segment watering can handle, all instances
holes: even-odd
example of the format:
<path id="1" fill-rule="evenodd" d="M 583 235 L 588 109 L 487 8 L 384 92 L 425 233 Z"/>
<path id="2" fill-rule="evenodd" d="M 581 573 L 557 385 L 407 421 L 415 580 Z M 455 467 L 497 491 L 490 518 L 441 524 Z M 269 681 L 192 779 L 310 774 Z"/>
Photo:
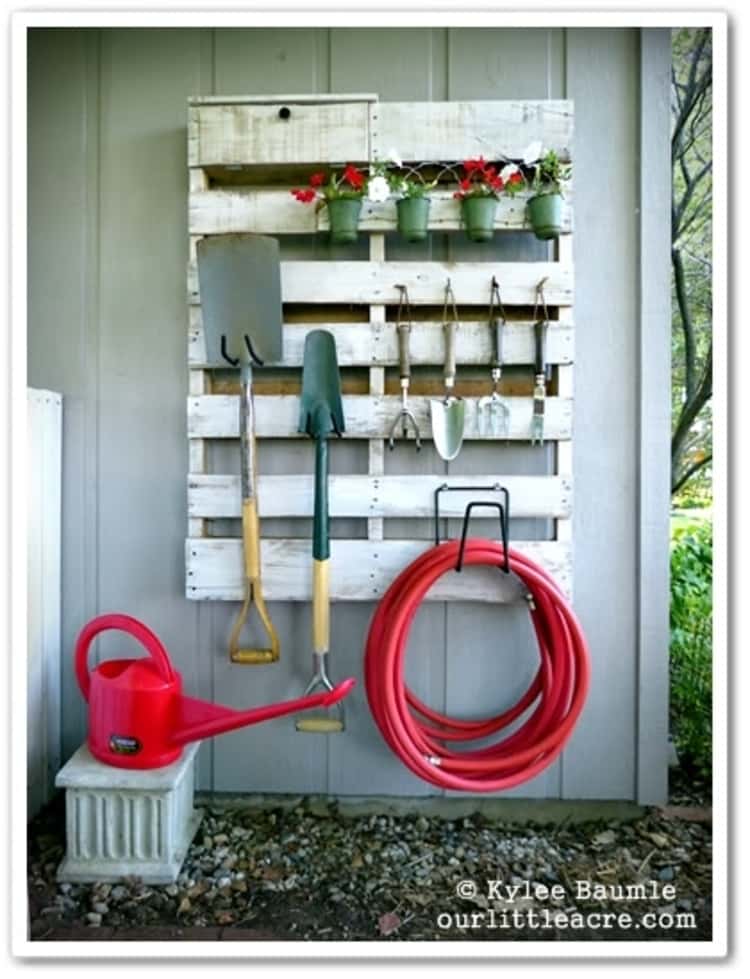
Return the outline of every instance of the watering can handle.
<path id="1" fill-rule="evenodd" d="M 134 636 L 145 648 L 165 681 L 172 682 L 175 678 L 174 670 L 165 648 L 156 635 L 145 625 L 133 617 L 124 614 L 112 613 L 98 616 L 86 624 L 79 634 L 75 649 L 75 670 L 78 683 L 84 699 L 88 701 L 90 682 L 88 664 L 88 652 L 91 642 L 101 633 L 108 630 L 119 630 Z"/>

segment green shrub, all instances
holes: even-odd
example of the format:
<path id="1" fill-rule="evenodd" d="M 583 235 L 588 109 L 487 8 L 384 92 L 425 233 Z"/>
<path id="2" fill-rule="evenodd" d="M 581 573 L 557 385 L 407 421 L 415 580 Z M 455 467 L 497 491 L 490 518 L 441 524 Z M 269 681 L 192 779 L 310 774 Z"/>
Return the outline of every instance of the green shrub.
<path id="1" fill-rule="evenodd" d="M 712 729 L 712 527 L 708 520 L 673 529 L 671 554 L 670 667 L 670 707 L 672 731 L 681 760 L 698 773 L 708 776 L 711 771 Z"/>

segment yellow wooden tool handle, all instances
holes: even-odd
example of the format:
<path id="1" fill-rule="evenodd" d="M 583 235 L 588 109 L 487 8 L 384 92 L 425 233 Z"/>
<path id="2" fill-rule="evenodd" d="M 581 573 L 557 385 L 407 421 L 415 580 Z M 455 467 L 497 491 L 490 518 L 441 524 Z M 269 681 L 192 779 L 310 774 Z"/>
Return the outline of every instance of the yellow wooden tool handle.
<path id="1" fill-rule="evenodd" d="M 242 522 L 245 575 L 247 579 L 254 580 L 260 578 L 260 528 L 256 497 L 242 500 Z"/>
<path id="2" fill-rule="evenodd" d="M 333 717 L 314 716 L 309 718 L 301 718 L 297 720 L 295 725 L 297 731 L 308 733 L 318 733 L 323 734 L 338 733 L 344 731 L 344 724 L 341 719 Z"/>
<path id="3" fill-rule="evenodd" d="M 330 644 L 330 616 L 329 593 L 329 560 L 317 560 L 313 559 L 313 649 L 316 654 L 323 655 L 328 653 Z"/>
<path id="4" fill-rule="evenodd" d="M 242 501 L 243 546 L 246 586 L 245 599 L 230 636 L 229 647 L 231 662 L 244 665 L 256 665 L 276 662 L 280 656 L 280 642 L 268 612 L 262 595 L 260 569 L 260 534 L 256 498 L 249 498 Z M 270 646 L 263 648 L 239 647 L 239 638 L 252 603 L 257 610 L 259 617 L 269 637 Z"/>

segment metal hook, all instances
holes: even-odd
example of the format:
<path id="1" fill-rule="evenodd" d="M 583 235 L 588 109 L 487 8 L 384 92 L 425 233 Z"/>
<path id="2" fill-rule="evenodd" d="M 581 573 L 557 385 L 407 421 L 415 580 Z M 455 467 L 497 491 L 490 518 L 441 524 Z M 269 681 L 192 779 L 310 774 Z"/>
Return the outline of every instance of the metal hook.
<path id="1" fill-rule="evenodd" d="M 410 303 L 407 286 L 402 284 L 396 284 L 395 288 L 399 290 L 400 295 L 397 313 L 397 328 L 402 324 L 402 312 L 405 308 L 409 325 L 411 327 L 412 316 L 411 312 Z"/>
<path id="2" fill-rule="evenodd" d="M 495 300 L 497 300 L 497 304 L 503 324 L 507 323 L 507 317 L 502 303 L 499 284 L 494 274 L 491 281 L 491 294 L 489 310 L 489 319 L 492 324 L 493 320 L 493 315 L 495 307 Z"/>
<path id="3" fill-rule="evenodd" d="M 443 318 L 444 323 L 448 322 L 447 313 L 448 310 L 449 296 L 453 314 L 453 322 L 458 322 L 458 315 L 456 305 L 455 297 L 452 289 L 450 276 L 446 280 L 444 301 Z"/>
<path id="4" fill-rule="evenodd" d="M 544 291 L 544 285 L 548 280 L 549 276 L 546 276 L 540 280 L 535 289 L 535 300 L 532 319 L 536 320 L 539 307 L 541 304 L 545 322 L 549 320 L 549 316 Z"/>

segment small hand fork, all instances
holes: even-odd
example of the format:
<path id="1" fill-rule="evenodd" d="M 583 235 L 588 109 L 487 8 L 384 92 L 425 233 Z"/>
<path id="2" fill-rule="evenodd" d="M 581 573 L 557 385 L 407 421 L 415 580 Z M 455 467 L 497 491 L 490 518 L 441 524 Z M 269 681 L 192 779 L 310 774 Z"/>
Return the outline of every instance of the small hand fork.
<path id="1" fill-rule="evenodd" d="M 504 328 L 507 322 L 496 278 L 493 276 L 491 290 L 489 317 L 489 325 L 493 332 L 494 348 L 494 356 L 491 367 L 492 393 L 480 399 L 477 405 L 478 419 L 478 431 L 480 435 L 507 436 L 510 422 L 510 408 L 507 402 L 501 397 L 499 392 L 503 363 L 503 342 Z M 496 303 L 499 315 L 494 312 Z"/>
<path id="2" fill-rule="evenodd" d="M 548 324 L 548 314 L 543 289 L 544 279 L 537 285 L 535 305 L 533 314 L 535 337 L 535 381 L 533 393 L 533 406 L 531 432 L 531 444 L 544 445 L 544 424 L 546 393 L 549 367 L 546 361 L 546 339 Z M 537 314 L 540 304 L 545 318 L 537 320 Z"/>
<path id="3" fill-rule="evenodd" d="M 399 367 L 402 405 L 399 413 L 394 420 L 389 433 L 389 450 L 395 450 L 395 434 L 400 422 L 402 430 L 402 437 L 407 440 L 409 425 L 413 428 L 415 435 L 415 447 L 418 452 L 421 448 L 421 436 L 415 416 L 408 406 L 408 396 L 411 372 L 409 350 L 409 343 L 411 328 L 411 314 L 408 294 L 406 286 L 398 285 L 400 292 L 400 298 L 397 316 L 397 328 L 399 355 Z M 402 313 L 405 309 L 407 319 L 402 321 Z"/>

